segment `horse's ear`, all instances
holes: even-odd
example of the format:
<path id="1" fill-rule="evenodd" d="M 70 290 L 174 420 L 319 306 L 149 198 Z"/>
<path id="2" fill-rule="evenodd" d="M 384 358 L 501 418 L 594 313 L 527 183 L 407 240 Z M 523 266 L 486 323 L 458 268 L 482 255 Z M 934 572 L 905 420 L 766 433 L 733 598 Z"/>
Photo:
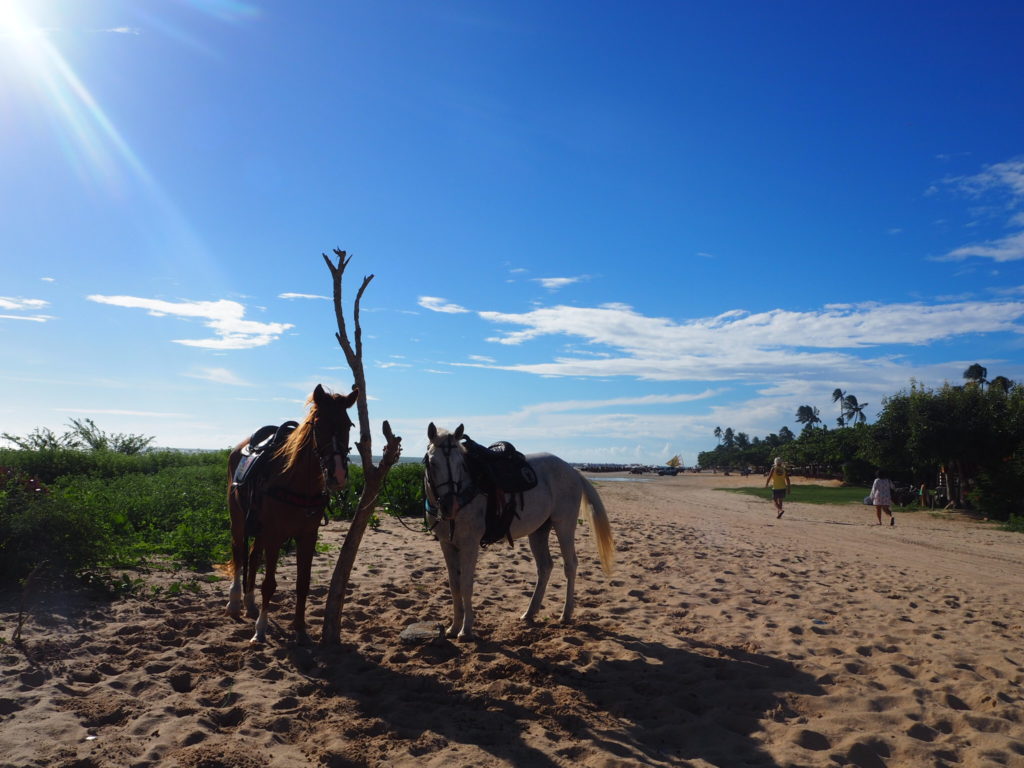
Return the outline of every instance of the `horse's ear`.
<path id="1" fill-rule="evenodd" d="M 312 401 L 319 407 L 329 398 L 322 385 L 318 383 L 312 394 Z"/>
<path id="2" fill-rule="evenodd" d="M 456 429 L 453 435 L 455 440 L 457 441 L 461 439 L 463 435 L 464 431 L 464 425 L 460 424 Z"/>
<path id="3" fill-rule="evenodd" d="M 357 400 L 359 395 L 359 391 L 357 387 L 354 387 L 350 395 L 343 399 L 345 409 L 350 408 Z"/>
<path id="4" fill-rule="evenodd" d="M 435 424 L 431 421 L 428 426 L 427 432 L 428 438 L 430 442 L 435 442 L 437 435 L 437 430 Z"/>

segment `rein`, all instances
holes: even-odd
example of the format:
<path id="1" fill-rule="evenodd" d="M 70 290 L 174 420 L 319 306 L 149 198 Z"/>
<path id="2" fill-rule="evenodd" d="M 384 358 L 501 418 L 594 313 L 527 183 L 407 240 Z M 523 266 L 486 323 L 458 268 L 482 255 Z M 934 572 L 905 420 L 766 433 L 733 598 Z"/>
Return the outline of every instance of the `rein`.
<path id="1" fill-rule="evenodd" d="M 452 466 L 452 456 L 455 451 L 462 451 L 456 440 L 447 439 L 439 447 L 444 457 L 447 470 L 447 479 L 440 483 L 436 483 L 430 472 L 429 453 L 424 456 L 423 463 L 425 467 L 425 480 L 427 489 L 437 500 L 438 520 L 445 519 L 453 521 L 453 516 L 444 512 L 446 508 L 450 509 L 455 501 L 461 507 L 466 506 L 476 498 L 481 492 L 480 488 L 475 485 L 468 473 L 465 488 L 462 480 L 455 481 Z M 442 494 L 439 489 L 451 488 Z"/>

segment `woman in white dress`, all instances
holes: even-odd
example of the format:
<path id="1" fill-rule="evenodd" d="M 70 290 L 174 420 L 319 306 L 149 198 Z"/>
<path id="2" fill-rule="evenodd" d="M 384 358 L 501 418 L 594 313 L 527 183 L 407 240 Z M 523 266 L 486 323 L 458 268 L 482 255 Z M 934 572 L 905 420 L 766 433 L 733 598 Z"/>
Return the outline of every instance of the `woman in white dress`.
<path id="1" fill-rule="evenodd" d="M 879 470 L 872 486 L 870 496 L 875 509 L 878 521 L 877 525 L 882 525 L 882 514 L 883 510 L 889 516 L 890 526 L 894 526 L 895 522 L 893 514 L 891 510 L 893 487 L 891 482 L 884 471 Z"/>

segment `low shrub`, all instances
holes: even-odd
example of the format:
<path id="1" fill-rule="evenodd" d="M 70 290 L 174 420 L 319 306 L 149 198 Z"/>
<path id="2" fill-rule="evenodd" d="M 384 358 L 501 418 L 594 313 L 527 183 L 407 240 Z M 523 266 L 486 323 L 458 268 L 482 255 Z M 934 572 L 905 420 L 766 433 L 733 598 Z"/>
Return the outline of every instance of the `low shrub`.
<path id="1" fill-rule="evenodd" d="M 967 495 L 971 504 L 975 509 L 994 520 L 1006 521 L 1024 516 L 1024 458 L 1011 458 L 1002 463 L 981 471 L 976 475 L 974 488 Z"/>
<path id="2" fill-rule="evenodd" d="M 379 505 L 387 514 L 400 517 L 407 516 L 422 516 L 424 507 L 423 466 L 418 463 L 405 463 L 396 465 L 389 471 L 380 493 Z"/>
<path id="3" fill-rule="evenodd" d="M 51 567 L 70 573 L 101 566 L 135 564 L 156 551 L 193 565 L 224 559 L 229 547 L 229 528 L 226 504 L 226 465 L 200 464 L 192 466 L 173 466 L 149 475 L 136 472 L 108 478 L 85 475 L 60 476 L 44 494 L 16 489 L 0 490 L 0 573 L 19 578 L 40 562 L 49 560 Z"/>

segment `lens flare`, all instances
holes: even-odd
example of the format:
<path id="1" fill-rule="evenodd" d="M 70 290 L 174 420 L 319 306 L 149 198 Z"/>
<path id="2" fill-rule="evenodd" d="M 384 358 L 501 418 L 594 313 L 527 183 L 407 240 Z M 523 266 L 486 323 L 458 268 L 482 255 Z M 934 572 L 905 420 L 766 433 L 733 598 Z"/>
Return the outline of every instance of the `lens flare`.
<path id="1" fill-rule="evenodd" d="M 87 171 L 108 185 L 116 185 L 120 175 L 120 166 L 126 166 L 137 179 L 152 189 L 153 183 L 151 176 L 105 112 L 51 40 L 52 31 L 39 26 L 10 1 L 0 4 L 0 33 L 20 60 L 29 79 L 43 89 L 46 103 L 55 111 L 62 131 L 61 142 L 70 163 L 81 171 Z"/>

